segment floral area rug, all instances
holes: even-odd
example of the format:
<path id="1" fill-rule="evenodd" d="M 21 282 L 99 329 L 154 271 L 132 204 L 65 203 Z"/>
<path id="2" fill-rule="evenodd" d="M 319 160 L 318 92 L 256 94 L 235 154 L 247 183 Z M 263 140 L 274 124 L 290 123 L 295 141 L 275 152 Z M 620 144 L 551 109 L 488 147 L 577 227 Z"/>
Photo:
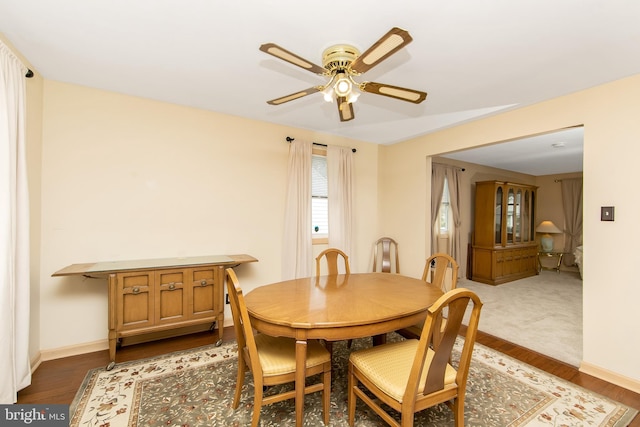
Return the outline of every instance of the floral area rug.
<path id="1" fill-rule="evenodd" d="M 253 408 L 253 383 L 251 375 L 247 374 L 239 408 L 234 411 L 232 405 L 237 369 L 236 344 L 232 341 L 219 347 L 209 346 L 147 359 L 118 364 L 111 372 L 101 368 L 89 371 L 70 408 L 72 427 L 233 426 L 250 425 Z M 638 411 L 553 376 L 481 345 L 475 344 L 465 403 L 465 426 L 597 426 L 618 427 L 627 426 Z M 347 426 L 347 369 L 349 352 L 370 345 L 370 340 L 354 340 L 351 350 L 342 342 L 334 343 L 330 426 Z M 260 418 L 262 426 L 295 426 L 294 401 L 290 400 L 263 407 Z M 453 415 L 446 405 L 442 404 L 418 413 L 414 419 L 417 426 L 453 426 Z M 304 426 L 322 426 L 321 393 L 305 396 Z M 363 427 L 387 425 L 358 399 L 355 425 Z M 403 339 L 393 333 L 389 339 Z M 274 387 L 265 393 L 281 391 Z"/>

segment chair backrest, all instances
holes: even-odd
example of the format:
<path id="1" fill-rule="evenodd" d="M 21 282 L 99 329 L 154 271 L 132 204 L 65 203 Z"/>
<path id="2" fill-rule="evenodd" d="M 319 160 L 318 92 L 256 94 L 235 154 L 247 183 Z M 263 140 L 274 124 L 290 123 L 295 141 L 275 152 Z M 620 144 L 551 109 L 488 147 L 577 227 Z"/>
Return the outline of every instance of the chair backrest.
<path id="1" fill-rule="evenodd" d="M 380 268 L 379 272 L 392 273 L 392 268 L 391 257 L 393 252 L 395 260 L 395 273 L 399 274 L 400 272 L 398 250 L 398 244 L 394 239 L 387 237 L 382 237 L 375 242 L 374 247 L 373 272 L 378 272 L 378 264 Z"/>
<path id="2" fill-rule="evenodd" d="M 459 267 L 454 258 L 447 254 L 443 253 L 436 253 L 428 258 L 426 261 L 423 273 L 422 280 L 435 285 L 441 288 L 445 292 L 456 288 L 458 272 Z M 451 279 L 447 280 L 449 272 Z"/>
<path id="3" fill-rule="evenodd" d="M 469 304 L 472 303 L 472 308 L 464 339 L 463 347 L 458 360 L 456 377 L 457 393 L 459 399 L 463 400 L 466 389 L 466 384 L 478 327 L 479 319 L 482 303 L 476 293 L 464 288 L 459 288 L 447 292 L 434 303 L 428 310 L 426 319 L 412 367 L 408 385 L 404 395 L 404 399 L 416 399 L 420 385 L 421 371 L 426 359 L 432 335 L 441 327 L 440 320 L 445 309 L 449 312 L 441 340 L 433 346 L 433 357 L 429 367 L 424 385 L 424 395 L 444 389 L 447 366 L 453 358 L 452 350 L 461 327 L 462 321 Z"/>
<path id="4" fill-rule="evenodd" d="M 244 359 L 252 372 L 254 376 L 262 376 L 262 369 L 260 363 L 252 327 L 251 326 L 249 315 L 244 300 L 244 296 L 239 284 L 235 271 L 231 268 L 226 268 L 227 287 L 236 337 L 239 352 L 242 352 Z"/>
<path id="5" fill-rule="evenodd" d="M 328 275 L 335 275 L 339 274 L 338 259 L 339 256 L 343 257 L 345 274 L 350 274 L 350 269 L 349 264 L 348 257 L 342 250 L 335 248 L 328 248 L 320 253 L 316 258 L 316 276 L 321 276 L 321 262 L 322 258 L 326 258 L 327 263 Z"/>

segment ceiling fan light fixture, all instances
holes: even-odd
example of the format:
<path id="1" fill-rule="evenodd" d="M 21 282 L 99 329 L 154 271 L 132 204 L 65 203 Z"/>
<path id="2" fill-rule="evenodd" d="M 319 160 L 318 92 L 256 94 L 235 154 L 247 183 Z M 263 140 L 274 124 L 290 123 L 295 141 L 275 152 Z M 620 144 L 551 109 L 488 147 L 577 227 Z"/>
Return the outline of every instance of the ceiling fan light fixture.
<path id="1" fill-rule="evenodd" d="M 322 92 L 323 94 L 324 100 L 327 102 L 333 102 L 334 98 L 334 94 L 333 87 L 328 85 Z"/>
<path id="2" fill-rule="evenodd" d="M 349 103 L 355 103 L 360 95 L 360 92 L 356 91 L 357 90 L 352 90 L 348 95 L 346 98 L 348 104 Z"/>
<path id="3" fill-rule="evenodd" d="M 336 79 L 336 75 L 335 74 L 330 78 L 329 82 L 326 83 L 321 90 L 321 92 L 325 101 L 331 103 L 334 101 L 334 88 Z"/>
<path id="4" fill-rule="evenodd" d="M 342 97 L 347 97 L 351 92 L 352 88 L 352 84 L 349 78 L 343 73 L 342 73 L 337 77 L 335 85 L 334 84 L 333 88 L 337 96 Z"/>

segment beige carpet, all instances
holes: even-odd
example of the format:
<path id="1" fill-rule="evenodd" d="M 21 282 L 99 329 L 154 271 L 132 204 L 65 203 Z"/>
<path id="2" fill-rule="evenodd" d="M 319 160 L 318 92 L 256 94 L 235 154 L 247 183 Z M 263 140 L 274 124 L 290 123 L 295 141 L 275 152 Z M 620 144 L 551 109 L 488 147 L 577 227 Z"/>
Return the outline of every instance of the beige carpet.
<path id="1" fill-rule="evenodd" d="M 488 285 L 464 279 L 459 280 L 458 287 L 466 287 L 476 292 L 484 303 L 479 326 L 479 330 L 525 347 L 577 367 L 582 359 L 582 281 L 578 273 L 543 270 L 539 275 L 496 286 Z"/>

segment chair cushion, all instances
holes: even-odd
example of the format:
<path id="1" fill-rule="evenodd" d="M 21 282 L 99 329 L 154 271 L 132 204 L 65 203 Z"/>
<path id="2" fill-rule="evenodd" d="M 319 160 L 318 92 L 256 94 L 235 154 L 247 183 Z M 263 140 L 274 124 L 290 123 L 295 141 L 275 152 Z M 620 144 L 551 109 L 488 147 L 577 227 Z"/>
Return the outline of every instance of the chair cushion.
<path id="1" fill-rule="evenodd" d="M 389 343 L 353 352 L 350 356 L 350 362 L 360 370 L 364 376 L 384 392 L 397 401 L 402 402 L 418 345 L 418 341 L 412 339 L 404 341 Z M 433 351 L 429 349 L 426 358 L 417 393 L 423 393 L 427 372 L 434 355 Z M 447 364 L 445 375 L 445 385 L 454 384 L 456 379 L 456 371 L 451 365 Z"/>
<path id="2" fill-rule="evenodd" d="M 256 334 L 255 340 L 263 373 L 266 376 L 285 374 L 295 372 L 296 367 L 295 358 L 295 341 L 293 338 L 275 337 L 263 334 Z M 316 366 L 331 361 L 330 353 L 316 340 L 309 340 L 307 346 L 307 352 L 306 367 Z"/>

